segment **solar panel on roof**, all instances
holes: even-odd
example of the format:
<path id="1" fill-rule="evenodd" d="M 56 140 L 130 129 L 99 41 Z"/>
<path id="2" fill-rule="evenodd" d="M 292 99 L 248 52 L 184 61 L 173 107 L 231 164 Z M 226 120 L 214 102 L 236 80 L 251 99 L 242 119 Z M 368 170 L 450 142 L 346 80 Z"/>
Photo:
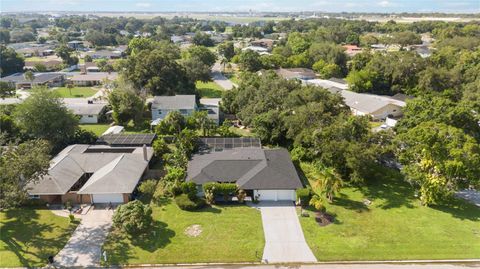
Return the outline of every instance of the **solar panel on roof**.
<path id="1" fill-rule="evenodd" d="M 156 135 L 154 134 L 109 134 L 99 138 L 96 142 L 101 144 L 118 145 L 141 145 L 145 144 L 150 145 L 153 141 Z"/>
<path id="2" fill-rule="evenodd" d="M 252 137 L 241 137 L 237 138 L 225 137 L 204 137 L 199 139 L 199 146 L 204 149 L 208 148 L 212 149 L 216 151 L 225 149 L 240 148 L 244 148 L 261 147 L 260 139 Z"/>

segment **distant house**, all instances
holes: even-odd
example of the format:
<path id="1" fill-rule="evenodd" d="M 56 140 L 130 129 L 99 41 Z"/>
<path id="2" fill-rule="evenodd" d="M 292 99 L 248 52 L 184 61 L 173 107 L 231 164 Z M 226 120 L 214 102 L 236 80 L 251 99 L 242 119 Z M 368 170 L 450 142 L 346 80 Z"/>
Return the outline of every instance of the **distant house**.
<path id="1" fill-rule="evenodd" d="M 271 54 L 267 51 L 270 51 L 266 48 L 258 46 L 246 46 L 248 47 L 242 48 L 242 51 L 246 51 L 248 50 L 256 52 L 260 54 L 261 55 L 267 55 Z"/>
<path id="2" fill-rule="evenodd" d="M 212 140 L 214 145 L 220 144 L 220 148 L 202 151 L 198 154 L 194 154 L 188 164 L 186 181 L 196 183 L 200 191 L 202 185 L 209 182 L 232 183 L 237 184 L 239 188 L 245 190 L 248 196 L 263 201 L 295 201 L 295 190 L 303 187 L 299 177 L 287 150 L 283 149 L 262 149 L 260 143 L 252 143 L 253 138 L 221 138 L 214 137 L 202 139 L 207 140 Z M 198 194 L 202 196 L 202 190 Z M 206 140 L 204 144 L 209 144 Z"/>
<path id="3" fill-rule="evenodd" d="M 69 202 L 75 204 L 106 203 L 125 203 L 131 200 L 131 196 L 143 175 L 148 169 L 149 163 L 153 155 L 152 147 L 113 147 L 102 145 L 87 145 L 75 144 L 67 147 L 52 159 L 48 173 L 37 182 L 28 184 L 27 191 L 31 199 L 39 199 L 52 204 L 57 204 Z"/>
<path id="4" fill-rule="evenodd" d="M 72 49 L 78 50 L 83 49 L 85 48 L 84 41 L 76 40 L 72 41 L 71 41 L 67 43 L 67 46 Z"/>
<path id="5" fill-rule="evenodd" d="M 219 125 L 220 121 L 220 106 L 221 98 L 201 98 L 200 101 L 200 105 L 199 110 L 202 111 L 207 111 L 208 118 L 212 120 L 218 125 Z"/>
<path id="6" fill-rule="evenodd" d="M 347 106 L 349 106 L 353 114 L 361 116 L 366 115 L 371 116 L 373 120 L 378 120 L 385 119 L 390 116 L 393 117 L 399 117 L 403 115 L 402 108 L 406 106 L 406 102 L 397 100 L 389 96 L 383 96 L 371 94 L 359 93 L 354 92 L 346 90 L 342 90 L 341 94 L 344 99 Z"/>
<path id="7" fill-rule="evenodd" d="M 23 48 L 16 50 L 16 52 L 23 55 L 23 56 L 28 58 L 29 57 L 37 56 L 41 57 L 53 55 L 56 52 L 51 48 L 54 48 L 50 46 L 33 46 L 31 47 Z"/>
<path id="8" fill-rule="evenodd" d="M 275 71 L 279 76 L 284 78 L 287 79 L 292 79 L 307 80 L 313 79 L 317 78 L 313 70 L 306 68 L 280 68 Z"/>
<path id="9" fill-rule="evenodd" d="M 105 113 L 105 109 L 108 103 L 104 101 L 96 101 L 84 98 L 64 98 L 63 101 L 68 109 L 72 111 L 72 113 L 79 117 L 79 122 L 83 124 L 88 123 L 98 123 L 101 116 Z"/>
<path id="10" fill-rule="evenodd" d="M 345 50 L 345 52 L 348 56 L 352 57 L 356 55 L 357 54 L 362 52 L 362 48 L 361 48 L 356 45 L 344 45 L 342 46 Z"/>
<path id="11" fill-rule="evenodd" d="M 386 96 L 353 92 L 348 90 L 348 85 L 345 80 L 332 78 L 328 80 L 322 79 L 317 79 L 304 81 L 304 84 L 311 85 L 315 85 L 326 89 L 335 94 L 340 94 L 344 99 L 347 106 L 349 106 L 353 114 L 361 116 L 366 115 L 370 116 L 374 120 L 386 119 L 388 117 L 399 117 L 403 115 L 402 108 L 406 105 L 405 100 L 409 98 L 408 96 L 399 94 L 394 96 Z"/>
<path id="12" fill-rule="evenodd" d="M 35 86 L 39 86 L 56 87 L 63 86 L 65 79 L 64 75 L 60 73 L 34 73 L 34 77 L 33 81 L 27 80 L 24 75 L 24 73 L 17 73 L 1 78 L 0 81 L 9 83 L 17 89 L 29 89 Z"/>
<path id="13" fill-rule="evenodd" d="M 86 55 L 88 55 L 94 59 L 118 59 L 122 57 L 123 57 L 123 51 L 117 50 L 99 50 L 97 51 L 92 51 L 86 52 Z"/>
<path id="14" fill-rule="evenodd" d="M 263 38 L 263 39 L 254 40 L 250 42 L 251 46 L 260 47 L 266 48 L 269 52 L 270 51 L 272 50 L 274 44 L 274 40 L 272 39 Z"/>
<path id="15" fill-rule="evenodd" d="M 198 109 L 196 101 L 195 95 L 177 95 L 173 96 L 155 96 L 152 103 L 151 107 L 152 119 L 152 125 L 158 125 L 160 121 L 164 119 L 167 115 L 169 113 L 173 111 L 178 111 L 184 116 L 188 116 Z"/>
<path id="16" fill-rule="evenodd" d="M 118 75 L 118 73 L 114 72 L 96 72 L 88 73 L 84 74 L 75 75 L 69 79 L 75 86 L 93 86 L 102 84 L 106 81 L 113 81 L 117 79 Z"/>

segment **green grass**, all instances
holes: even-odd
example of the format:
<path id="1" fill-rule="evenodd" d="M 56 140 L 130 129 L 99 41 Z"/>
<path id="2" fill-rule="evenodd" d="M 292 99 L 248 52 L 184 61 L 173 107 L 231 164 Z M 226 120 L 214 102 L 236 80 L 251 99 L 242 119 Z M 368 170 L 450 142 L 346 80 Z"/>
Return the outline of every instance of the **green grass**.
<path id="1" fill-rule="evenodd" d="M 66 98 L 83 98 L 93 96 L 97 91 L 89 87 L 74 87 L 70 89 L 66 87 L 59 87 L 53 90 L 61 96 L 59 97 Z"/>
<path id="2" fill-rule="evenodd" d="M 335 222 L 325 227 L 319 227 L 314 218 L 314 212 L 310 211 L 310 217 L 300 219 L 307 242 L 319 261 L 349 260 L 385 260 L 408 259 L 452 259 L 475 258 L 480 257 L 480 208 L 466 202 L 457 200 L 453 201 L 447 206 L 423 207 L 414 196 L 414 190 L 401 177 L 398 171 L 384 169 L 376 182 L 372 182 L 363 188 L 348 187 L 344 188 L 332 204 L 327 205 L 327 212 L 335 216 Z M 308 164 L 302 164 L 303 171 L 308 175 L 311 168 Z M 373 203 L 367 206 L 363 203 L 364 199 L 369 199 Z"/>
<path id="3" fill-rule="evenodd" d="M 385 123 L 386 122 L 376 121 L 370 121 L 369 124 L 370 124 L 370 128 L 377 128 L 381 126 L 381 125 Z"/>
<path id="4" fill-rule="evenodd" d="M 245 137 L 249 137 L 254 136 L 254 133 L 249 129 L 242 129 L 232 126 L 230 127 L 230 131 L 231 131 L 235 133 L 240 136 Z"/>
<path id="5" fill-rule="evenodd" d="M 184 263 L 209 262 L 238 262 L 261 261 L 264 245 L 264 240 L 261 217 L 259 211 L 247 206 L 240 205 L 208 207 L 196 212 L 182 211 L 173 203 L 168 200 L 161 206 L 153 206 L 154 227 L 150 233 L 142 237 L 136 236 L 128 240 L 125 235 L 117 231 L 112 232 L 107 239 L 104 248 L 107 252 L 110 264 L 141 264 Z M 184 232 L 186 228 L 195 224 L 201 225 L 202 233 L 197 237 L 189 237 Z"/>
<path id="6" fill-rule="evenodd" d="M 93 132 L 94 134 L 98 136 L 102 135 L 110 126 L 109 124 L 80 124 L 79 127 L 84 130 Z"/>
<path id="7" fill-rule="evenodd" d="M 197 81 L 196 86 L 197 89 L 200 95 L 200 97 L 213 98 L 221 98 L 224 90 L 221 86 L 214 82 L 205 82 Z"/>
<path id="8" fill-rule="evenodd" d="M 0 267 L 32 267 L 43 266 L 46 264 L 48 256 L 57 254 L 64 246 L 77 225 L 70 223 L 68 218 L 60 217 L 55 215 L 49 210 L 22 208 L 18 209 L 5 211 L 0 212 Z"/>

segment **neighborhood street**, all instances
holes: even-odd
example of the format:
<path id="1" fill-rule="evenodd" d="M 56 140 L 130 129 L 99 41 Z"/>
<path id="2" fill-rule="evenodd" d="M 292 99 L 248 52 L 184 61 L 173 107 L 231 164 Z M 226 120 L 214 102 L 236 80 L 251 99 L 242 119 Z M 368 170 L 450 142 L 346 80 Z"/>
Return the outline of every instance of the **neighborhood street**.
<path id="1" fill-rule="evenodd" d="M 213 81 L 219 85 L 226 90 L 230 90 L 236 85 L 231 82 L 227 77 L 225 77 L 221 71 L 222 69 L 221 64 L 218 62 L 216 62 L 212 68 L 212 77 Z"/>

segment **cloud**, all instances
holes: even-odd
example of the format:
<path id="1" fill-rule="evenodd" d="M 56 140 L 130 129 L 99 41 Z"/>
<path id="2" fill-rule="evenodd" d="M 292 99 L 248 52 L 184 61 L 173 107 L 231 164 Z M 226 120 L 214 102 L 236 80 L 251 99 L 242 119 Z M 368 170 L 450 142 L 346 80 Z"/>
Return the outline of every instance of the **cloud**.
<path id="1" fill-rule="evenodd" d="M 136 3 L 135 6 L 145 8 L 151 7 L 151 4 L 149 3 Z"/>
<path id="2" fill-rule="evenodd" d="M 391 6 L 391 3 L 389 1 L 383 0 L 385 1 L 381 1 L 377 4 L 382 7 L 387 7 Z"/>

